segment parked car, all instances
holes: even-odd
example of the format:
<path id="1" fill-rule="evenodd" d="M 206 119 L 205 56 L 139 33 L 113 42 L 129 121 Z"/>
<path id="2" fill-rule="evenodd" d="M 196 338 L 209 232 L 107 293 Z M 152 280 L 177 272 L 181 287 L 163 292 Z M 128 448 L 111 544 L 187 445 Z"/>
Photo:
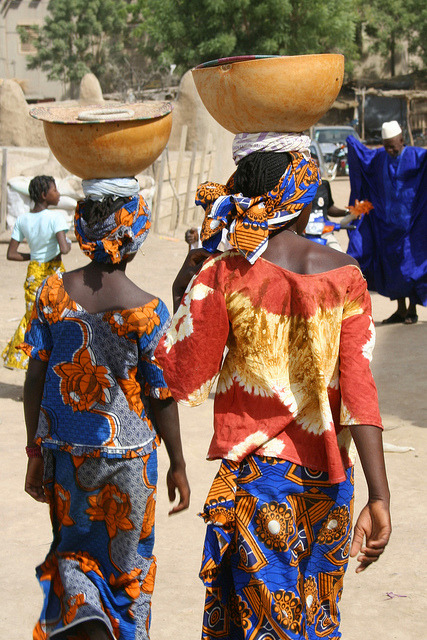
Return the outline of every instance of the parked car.
<path id="1" fill-rule="evenodd" d="M 352 135 L 359 140 L 361 139 L 355 129 L 351 126 L 318 126 L 314 128 L 314 139 L 319 145 L 322 151 L 327 168 L 328 175 L 330 179 L 334 179 L 336 175 L 348 175 L 348 165 L 347 158 L 348 152 L 346 142 L 347 138 Z"/>
<path id="2" fill-rule="evenodd" d="M 314 140 L 318 142 L 322 150 L 326 163 L 330 163 L 335 150 L 338 146 L 345 144 L 348 136 L 352 135 L 359 141 L 360 137 L 354 128 L 350 126 L 316 126 L 314 129 Z"/>
<path id="3" fill-rule="evenodd" d="M 328 177 L 328 168 L 323 155 L 321 148 L 319 144 L 316 140 L 312 140 L 309 148 L 312 155 L 315 154 L 318 158 L 320 173 L 322 178 L 327 179 Z"/>

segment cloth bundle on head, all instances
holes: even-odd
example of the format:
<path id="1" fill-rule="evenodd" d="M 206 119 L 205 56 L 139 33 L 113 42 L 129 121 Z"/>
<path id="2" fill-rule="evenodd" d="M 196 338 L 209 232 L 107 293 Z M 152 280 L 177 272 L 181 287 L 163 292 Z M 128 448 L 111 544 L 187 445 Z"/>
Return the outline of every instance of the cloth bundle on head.
<path id="1" fill-rule="evenodd" d="M 292 133 L 260 132 L 262 133 L 241 133 L 236 135 L 233 141 L 232 152 L 234 160 L 237 166 L 241 159 L 254 152 L 274 152 L 281 153 L 293 151 L 301 153 L 307 161 L 311 158 L 309 149 L 311 142 L 310 136 Z"/>
<path id="2" fill-rule="evenodd" d="M 81 249 L 88 257 L 99 262 L 119 263 L 124 257 L 137 251 L 147 237 L 151 223 L 151 213 L 142 195 L 124 195 L 122 190 L 118 195 L 113 180 L 82 181 L 85 194 L 89 194 L 84 200 L 78 202 L 75 214 L 75 233 Z M 99 218 L 92 219 L 90 214 L 96 206 L 100 211 L 104 200 L 106 201 L 104 211 Z M 127 186 L 133 194 L 138 183 L 134 178 L 120 180 L 133 180 Z M 95 191 L 93 198 L 90 194 L 90 190 Z M 99 193 L 103 194 L 101 198 L 97 197 Z"/>
<path id="3" fill-rule="evenodd" d="M 239 250 L 252 265 L 266 249 L 269 237 L 273 231 L 288 225 L 290 221 L 299 216 L 303 208 L 313 200 L 320 182 L 320 178 L 317 166 L 311 159 L 308 149 L 311 140 L 306 136 L 299 136 L 287 134 L 267 134 L 239 134 L 239 162 L 254 153 L 267 153 L 273 151 L 287 156 L 289 160 L 283 172 L 272 187 L 265 192 L 251 197 L 236 192 L 235 183 L 236 173 L 231 176 L 226 185 L 211 182 L 207 182 L 199 186 L 195 201 L 205 209 L 205 217 L 202 225 L 201 236 L 203 247 L 212 252 L 216 251 L 224 228 L 229 229 L 228 240 L 233 247 Z M 291 145 L 304 149 L 304 153 L 289 149 L 289 141 L 291 137 L 295 138 Z M 246 136 L 247 150 L 252 149 L 246 153 L 242 136 Z"/>
<path id="4" fill-rule="evenodd" d="M 108 195 L 116 198 L 121 197 L 132 197 L 138 195 L 140 189 L 138 181 L 135 177 L 129 177 L 127 178 L 119 178 L 101 179 L 83 180 L 82 183 L 83 190 L 85 197 L 94 200 L 101 200 Z"/>

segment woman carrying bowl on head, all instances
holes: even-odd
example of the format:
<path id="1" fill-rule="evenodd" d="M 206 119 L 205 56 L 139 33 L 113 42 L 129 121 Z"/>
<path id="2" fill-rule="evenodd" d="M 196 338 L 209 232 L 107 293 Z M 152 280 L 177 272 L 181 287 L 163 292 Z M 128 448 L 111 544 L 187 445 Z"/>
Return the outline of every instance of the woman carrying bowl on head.
<path id="1" fill-rule="evenodd" d="M 181 445 L 177 409 L 153 353 L 169 322 L 168 310 L 160 299 L 138 288 L 125 274 L 126 267 L 146 238 L 150 225 L 150 212 L 139 192 L 138 181 L 133 179 L 83 181 L 86 198 L 78 203 L 75 218 L 75 233 L 81 248 L 92 262 L 74 271 L 50 276 L 39 290 L 22 349 L 30 358 L 24 389 L 24 404 L 28 441 L 28 462 L 25 489 L 35 500 L 49 503 L 53 530 L 53 543 L 45 560 L 36 570 L 44 596 L 42 612 L 32 636 L 38 640 L 74 638 L 143 640 L 149 638 L 150 608 L 157 563 L 153 554 L 157 467 L 157 448 L 160 437 L 164 439 L 170 460 L 167 482 L 170 501 L 174 500 L 177 489 L 181 500 L 169 513 L 179 512 L 189 506 L 189 491 Z"/>
<path id="2" fill-rule="evenodd" d="M 317 638 L 340 638 L 338 604 L 349 558 L 353 507 L 353 458 L 349 447 L 354 439 L 369 488 L 369 499 L 357 520 L 350 555 L 358 555 L 358 573 L 379 558 L 390 536 L 389 494 L 383 458 L 381 425 L 376 390 L 369 366 L 374 337 L 370 298 L 357 262 L 348 256 L 299 236 L 307 221 L 319 181 L 317 168 L 307 152 L 308 142 L 304 136 L 266 133 L 237 135 L 234 146 L 237 169 L 225 186 L 208 182 L 199 186 L 196 200 L 206 211 L 201 234 L 204 248 L 190 251 L 174 284 L 174 298 L 177 308 L 172 325 L 155 350 L 169 388 L 176 401 L 195 406 L 206 400 L 219 373 L 214 406 L 214 434 L 207 458 L 222 460 L 201 515 L 208 525 L 200 574 L 206 590 L 202 638 L 237 640 L 260 638 L 291 640 L 313 640 Z M 233 249 L 220 254 L 214 252 L 225 228 Z M 189 279 L 198 271 L 186 290 Z"/>

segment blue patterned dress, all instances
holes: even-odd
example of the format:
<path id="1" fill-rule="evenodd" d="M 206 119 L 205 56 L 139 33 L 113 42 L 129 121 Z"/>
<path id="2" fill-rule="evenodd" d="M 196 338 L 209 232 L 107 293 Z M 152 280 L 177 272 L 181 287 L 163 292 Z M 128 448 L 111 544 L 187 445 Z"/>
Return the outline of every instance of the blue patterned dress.
<path id="1" fill-rule="evenodd" d="M 125 640 L 144 640 L 148 638 L 151 596 L 154 585 L 156 563 L 153 553 L 157 463 L 156 448 L 158 441 L 150 409 L 150 397 L 164 399 L 170 396 L 160 367 L 152 354 L 169 321 L 169 314 L 163 302 L 157 298 L 139 308 L 90 314 L 67 295 L 60 276 L 54 275 L 47 279 L 38 292 L 33 312 L 22 349 L 31 357 L 48 363 L 36 441 L 41 444 L 44 454 L 45 493 L 49 499 L 54 539 L 46 559 L 36 570 L 44 595 L 43 609 L 33 635 L 36 640 L 51 638 L 83 622 L 98 621 L 106 626 L 112 637 Z"/>

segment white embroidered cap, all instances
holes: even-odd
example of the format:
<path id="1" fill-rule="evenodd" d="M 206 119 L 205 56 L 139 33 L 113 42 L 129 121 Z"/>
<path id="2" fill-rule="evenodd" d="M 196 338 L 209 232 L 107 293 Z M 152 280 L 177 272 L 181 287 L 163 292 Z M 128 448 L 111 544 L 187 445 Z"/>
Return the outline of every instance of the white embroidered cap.
<path id="1" fill-rule="evenodd" d="M 395 120 L 388 122 L 384 122 L 382 125 L 381 135 L 383 140 L 392 138 L 402 133 L 402 130 L 399 123 Z"/>

